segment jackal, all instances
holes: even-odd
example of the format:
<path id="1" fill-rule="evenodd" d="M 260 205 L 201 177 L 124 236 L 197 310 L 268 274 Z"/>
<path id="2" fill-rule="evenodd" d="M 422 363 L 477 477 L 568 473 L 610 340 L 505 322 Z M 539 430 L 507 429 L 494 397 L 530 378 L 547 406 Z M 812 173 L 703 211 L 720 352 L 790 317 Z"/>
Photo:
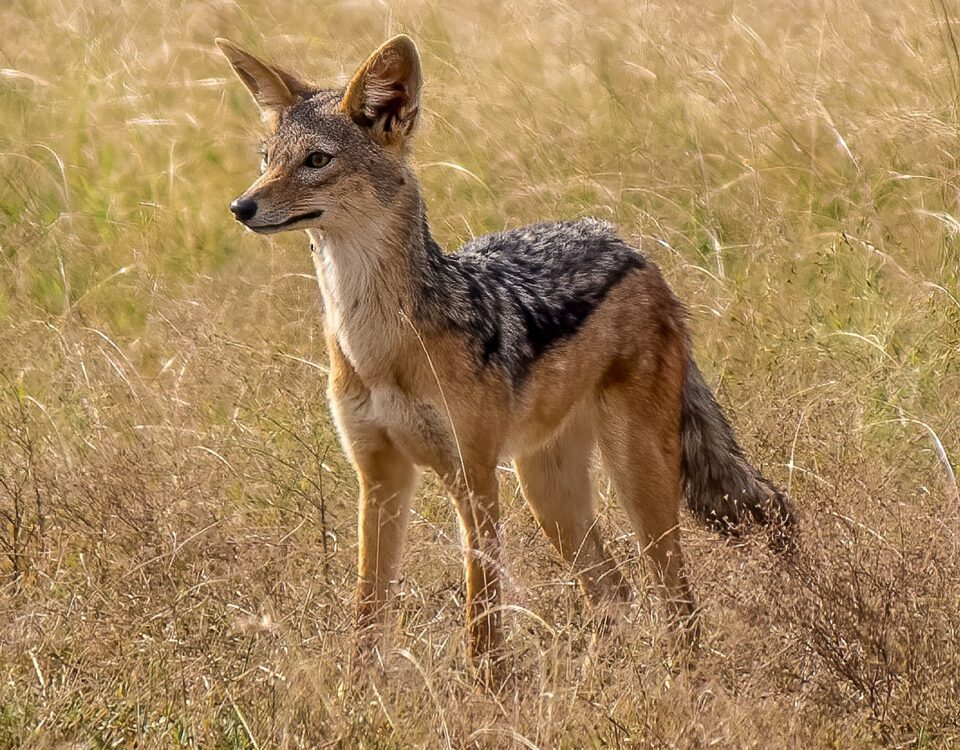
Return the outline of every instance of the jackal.
<path id="1" fill-rule="evenodd" d="M 730 427 L 691 358 L 684 309 L 653 264 L 621 239 L 610 224 L 592 219 L 538 224 L 476 238 L 454 253 L 444 253 L 431 236 L 421 193 L 408 160 L 409 143 L 420 113 L 421 63 L 414 41 L 401 34 L 382 45 L 361 65 L 344 89 L 320 88 L 223 40 L 218 45 L 260 107 L 268 128 L 260 177 L 229 206 L 236 218 L 255 233 L 306 230 L 322 295 L 330 369 L 328 396 L 344 451 L 357 471 L 360 489 L 357 624 L 361 631 L 378 633 L 391 580 L 395 578 L 420 466 L 434 469 L 448 488 L 458 515 L 465 560 L 468 649 L 475 656 L 495 648 L 500 638 L 498 461 L 512 459 L 524 495 L 545 534 L 577 574 L 588 601 L 595 607 L 628 600 L 632 592 L 599 536 L 590 473 L 596 445 L 672 614 L 691 622 L 696 609 L 681 555 L 678 516 L 682 493 L 694 514 L 708 525 L 736 534 L 746 520 L 787 529 L 795 522 L 786 496 L 746 461 Z"/>

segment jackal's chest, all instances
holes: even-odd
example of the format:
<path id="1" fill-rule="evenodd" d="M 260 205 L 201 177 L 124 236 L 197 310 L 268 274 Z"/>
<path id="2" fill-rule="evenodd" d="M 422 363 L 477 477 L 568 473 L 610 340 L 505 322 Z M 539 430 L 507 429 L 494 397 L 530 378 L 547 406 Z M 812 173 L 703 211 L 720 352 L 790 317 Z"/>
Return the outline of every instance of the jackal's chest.
<path id="1" fill-rule="evenodd" d="M 353 368 L 365 382 L 372 383 L 389 379 L 403 344 L 404 334 L 401 306 L 394 294 L 375 285 L 365 273 L 362 266 L 354 267 L 348 262 L 335 262 L 330 252 L 322 254 L 314 253 L 313 257 L 324 303 L 324 323 L 326 331 L 335 338 L 339 347 Z"/>
<path id="2" fill-rule="evenodd" d="M 372 388 L 367 404 L 367 417 L 387 433 L 393 442 L 417 464 L 437 469 L 449 465 L 456 454 L 456 443 L 450 421 L 442 409 L 435 405 L 393 388 Z"/>

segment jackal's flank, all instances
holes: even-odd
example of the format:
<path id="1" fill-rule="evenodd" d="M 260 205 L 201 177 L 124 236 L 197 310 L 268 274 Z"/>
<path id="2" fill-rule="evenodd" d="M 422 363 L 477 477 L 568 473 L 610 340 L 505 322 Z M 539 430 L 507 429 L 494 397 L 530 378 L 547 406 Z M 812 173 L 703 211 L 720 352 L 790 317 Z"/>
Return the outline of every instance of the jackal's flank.
<path id="1" fill-rule="evenodd" d="M 512 458 L 525 496 L 547 537 L 576 571 L 593 606 L 628 600 L 631 592 L 599 536 L 589 473 L 596 445 L 673 614 L 690 622 L 696 610 L 679 547 L 678 513 L 682 492 L 701 521 L 734 532 L 745 519 L 785 527 L 793 524 L 793 513 L 784 495 L 746 462 L 729 426 L 690 357 L 684 311 L 655 266 L 621 240 L 609 224 L 593 220 L 539 224 L 475 239 L 453 254 L 445 254 L 431 237 L 417 181 L 407 161 L 408 144 L 420 113 L 421 65 L 413 40 L 398 35 L 373 52 L 343 90 L 321 89 L 226 42 L 217 42 L 261 108 L 269 129 L 261 175 L 230 207 L 249 229 L 263 234 L 299 228 L 308 232 L 323 300 L 330 365 L 329 398 L 344 448 L 360 476 L 358 626 L 374 642 L 391 581 L 395 578 L 419 466 L 433 468 L 447 485 L 460 519 L 466 569 L 469 646 L 475 655 L 495 647 L 499 639 L 497 462 Z"/>

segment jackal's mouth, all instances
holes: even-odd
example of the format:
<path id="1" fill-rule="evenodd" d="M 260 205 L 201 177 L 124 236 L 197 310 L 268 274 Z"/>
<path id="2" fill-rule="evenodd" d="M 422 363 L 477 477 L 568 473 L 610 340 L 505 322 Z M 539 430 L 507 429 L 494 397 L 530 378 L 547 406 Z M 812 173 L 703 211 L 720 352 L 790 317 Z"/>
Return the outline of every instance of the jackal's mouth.
<path id="1" fill-rule="evenodd" d="M 314 210 L 291 218 L 279 223 L 273 224 L 256 225 L 246 224 L 248 228 L 255 232 L 262 233 L 270 233 L 282 230 L 300 222 L 312 219 L 318 218 L 323 214 L 323 210 Z"/>

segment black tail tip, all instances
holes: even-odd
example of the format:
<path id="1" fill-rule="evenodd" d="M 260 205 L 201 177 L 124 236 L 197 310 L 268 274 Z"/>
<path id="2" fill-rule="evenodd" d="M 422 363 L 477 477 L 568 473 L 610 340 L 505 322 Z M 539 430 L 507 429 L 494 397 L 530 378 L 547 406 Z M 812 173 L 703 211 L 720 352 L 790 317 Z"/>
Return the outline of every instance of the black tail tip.
<path id="1" fill-rule="evenodd" d="M 795 510 L 792 503 L 781 490 L 775 488 L 775 495 L 770 504 L 769 511 L 765 520 L 769 543 L 771 550 L 779 554 L 789 555 L 794 553 L 799 549 L 800 529 Z"/>
<path id="2" fill-rule="evenodd" d="M 786 554 L 796 551 L 799 540 L 799 525 L 793 504 L 782 490 L 770 483 L 756 484 L 753 492 L 736 499 L 725 497 L 725 502 L 714 504 L 714 508 L 706 514 L 698 513 L 707 526 L 728 537 L 739 539 L 755 531 L 763 531 L 767 537 L 771 551 Z M 716 513 L 716 507 L 724 507 L 724 512 Z"/>

